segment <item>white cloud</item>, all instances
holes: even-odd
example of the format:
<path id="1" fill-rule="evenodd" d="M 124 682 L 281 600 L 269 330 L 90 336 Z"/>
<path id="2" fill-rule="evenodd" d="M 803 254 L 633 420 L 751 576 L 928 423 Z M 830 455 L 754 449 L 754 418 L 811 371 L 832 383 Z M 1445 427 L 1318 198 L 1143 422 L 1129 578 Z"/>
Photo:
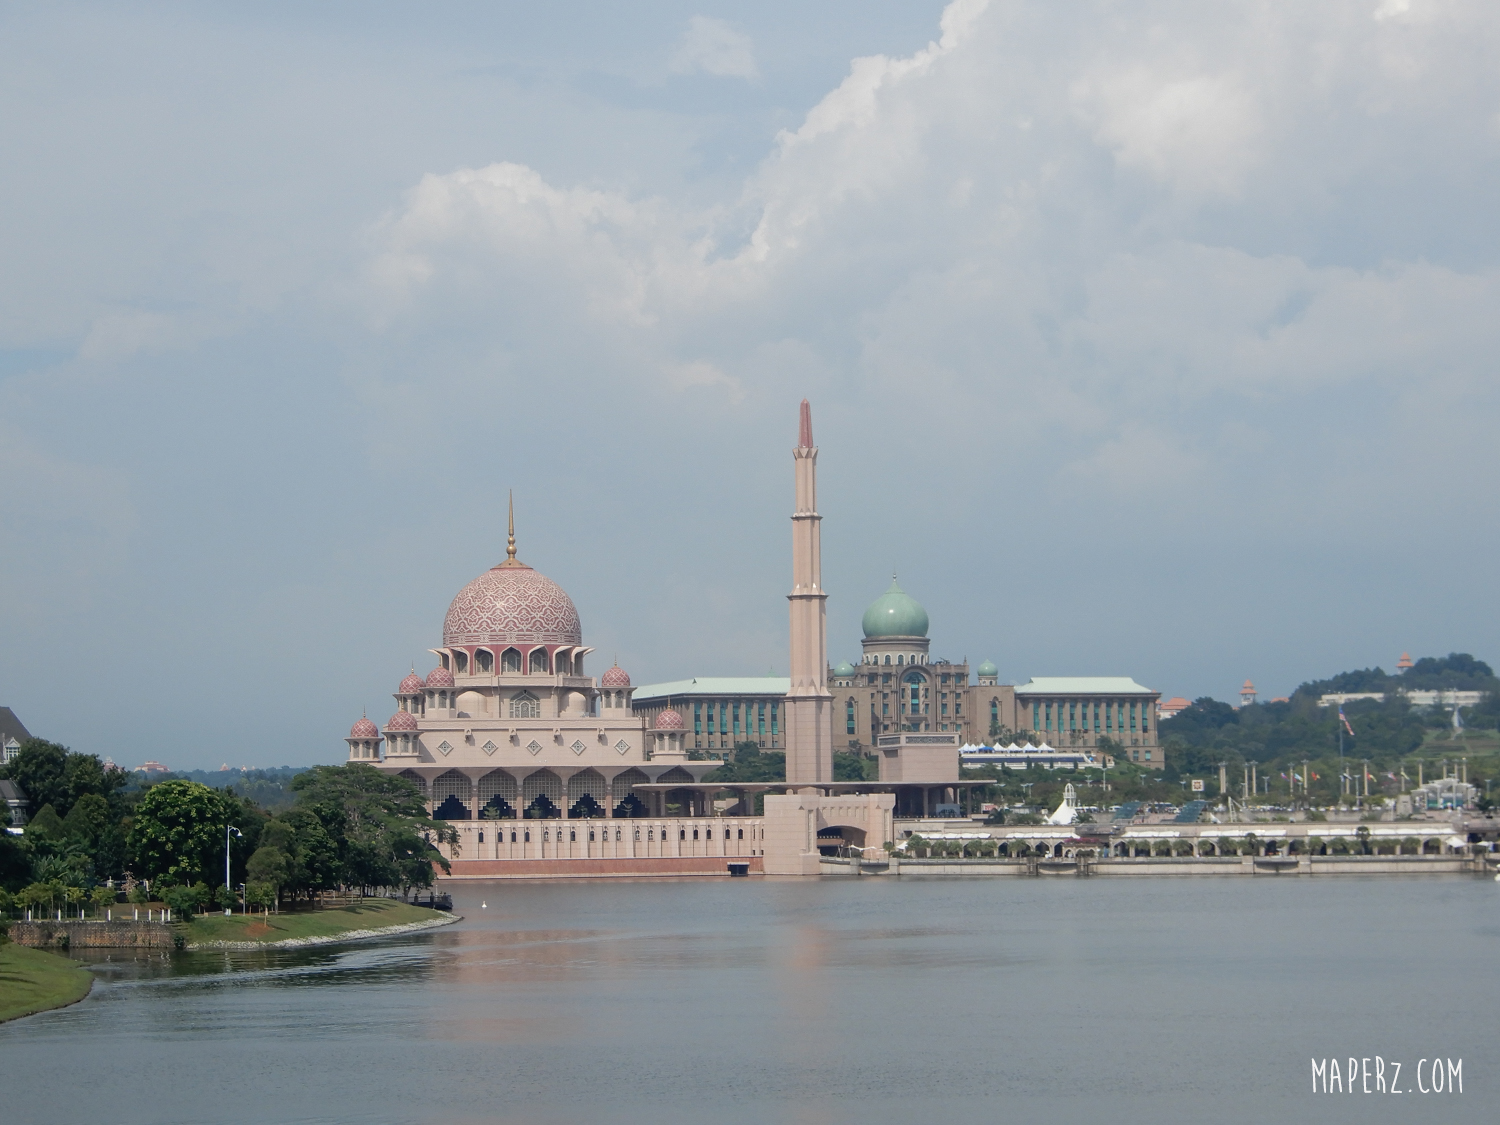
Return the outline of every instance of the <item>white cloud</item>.
<path id="1" fill-rule="evenodd" d="M 688 28 L 683 34 L 670 61 L 670 72 L 678 74 L 705 73 L 717 76 L 753 79 L 759 77 L 752 39 L 725 20 L 695 14 L 690 20 Z"/>

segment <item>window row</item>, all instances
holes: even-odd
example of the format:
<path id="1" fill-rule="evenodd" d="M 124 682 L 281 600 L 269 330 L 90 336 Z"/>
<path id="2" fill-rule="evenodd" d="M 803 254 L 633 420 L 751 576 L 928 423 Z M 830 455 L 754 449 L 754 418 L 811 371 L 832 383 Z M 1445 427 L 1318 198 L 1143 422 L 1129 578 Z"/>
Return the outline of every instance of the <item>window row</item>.
<path id="1" fill-rule="evenodd" d="M 1047 732 L 1079 731 L 1111 734 L 1145 732 L 1149 730 L 1149 709 L 1146 704 L 1135 701 L 1112 700 L 1100 701 L 1034 701 L 1032 703 L 1032 730 Z"/>
<path id="2" fill-rule="evenodd" d="M 575 656 L 567 650 L 558 650 L 552 658 L 545 647 L 531 648 L 524 657 L 522 651 L 515 647 L 507 647 L 498 654 L 498 664 L 501 674 L 521 674 L 524 668 L 528 674 L 583 675 L 583 655 Z M 442 667 L 460 674 L 469 672 L 471 661 L 467 650 L 455 650 L 450 653 L 439 653 L 439 659 Z M 493 650 L 481 647 L 473 650 L 472 667 L 477 674 L 491 674 L 497 666 L 497 656 Z"/>
<path id="3" fill-rule="evenodd" d="M 779 738 L 779 700 L 741 701 L 699 701 L 693 703 L 694 735 L 732 734 L 736 740 L 742 738 L 763 740 L 767 737 L 769 716 L 769 735 L 773 740 Z"/>
<path id="4" fill-rule="evenodd" d="M 565 842 L 563 828 L 555 829 L 546 828 L 540 829 L 539 842 L 548 843 L 579 842 L 579 832 L 587 831 L 587 842 L 609 842 L 610 828 L 568 828 Z M 668 838 L 667 828 L 661 828 L 659 836 L 655 827 L 646 829 L 644 841 L 641 828 L 631 829 L 635 842 L 666 842 Z M 510 829 L 509 843 L 532 843 L 534 829 Z M 746 837 L 744 828 L 735 829 L 723 828 L 720 838 L 727 841 L 732 838 L 742 842 Z M 613 841 L 623 842 L 626 829 L 617 826 L 613 830 Z M 714 840 L 714 828 L 702 829 L 704 841 Z M 688 841 L 688 829 L 678 829 L 679 842 Z M 486 843 L 486 832 L 481 828 L 476 835 L 479 843 Z M 502 829 L 497 832 L 496 842 L 505 842 L 506 831 Z M 700 840 L 700 828 L 691 829 L 691 840 Z M 756 839 L 756 829 L 751 829 L 751 839 Z"/>

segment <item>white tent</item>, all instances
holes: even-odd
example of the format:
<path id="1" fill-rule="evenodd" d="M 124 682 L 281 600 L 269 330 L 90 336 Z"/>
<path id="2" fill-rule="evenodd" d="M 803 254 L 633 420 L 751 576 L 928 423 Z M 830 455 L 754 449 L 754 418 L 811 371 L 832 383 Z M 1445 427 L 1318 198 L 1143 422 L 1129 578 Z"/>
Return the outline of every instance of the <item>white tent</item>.
<path id="1" fill-rule="evenodd" d="M 1076 791 L 1070 782 L 1065 787 L 1062 800 L 1058 807 L 1047 820 L 1048 825 L 1070 825 L 1075 823 L 1078 815 L 1076 804 Z"/>

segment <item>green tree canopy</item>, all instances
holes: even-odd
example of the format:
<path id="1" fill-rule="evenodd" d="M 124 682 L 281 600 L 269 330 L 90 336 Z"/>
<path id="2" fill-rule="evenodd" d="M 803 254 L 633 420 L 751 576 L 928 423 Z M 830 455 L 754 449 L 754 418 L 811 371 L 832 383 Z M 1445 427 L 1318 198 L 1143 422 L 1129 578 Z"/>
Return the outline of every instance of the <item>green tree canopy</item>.
<path id="1" fill-rule="evenodd" d="M 16 781 L 24 789 L 33 809 L 50 803 L 60 817 L 66 817 L 78 799 L 88 793 L 111 799 L 127 784 L 128 774 L 115 767 L 105 767 L 96 755 L 70 752 L 67 747 L 41 739 L 32 738 L 25 741 L 15 759 L 0 768 L 0 776 Z"/>
<path id="2" fill-rule="evenodd" d="M 312 859 L 336 862 L 335 885 L 401 887 L 430 886 L 434 879 L 432 864 L 451 871 L 451 866 L 435 844 L 457 845 L 459 833 L 449 825 L 428 818 L 421 791 L 412 783 L 361 762 L 339 766 L 316 766 L 292 780 L 298 805 L 282 819 L 292 826 L 297 842 L 298 860 L 305 868 Z M 323 845 L 309 817 L 313 818 L 332 846 Z M 319 877 L 309 867 L 308 878 Z"/>
<path id="3" fill-rule="evenodd" d="M 194 782 L 181 780 L 159 783 L 146 792 L 134 812 L 129 838 L 136 876 L 178 885 L 202 881 L 209 884 L 222 882 L 226 827 L 242 819 L 243 808 L 233 794 Z M 232 839 L 231 848 L 241 853 L 239 860 L 242 867 L 247 849 L 245 838 Z M 259 834 L 259 824 L 252 824 L 255 836 Z"/>

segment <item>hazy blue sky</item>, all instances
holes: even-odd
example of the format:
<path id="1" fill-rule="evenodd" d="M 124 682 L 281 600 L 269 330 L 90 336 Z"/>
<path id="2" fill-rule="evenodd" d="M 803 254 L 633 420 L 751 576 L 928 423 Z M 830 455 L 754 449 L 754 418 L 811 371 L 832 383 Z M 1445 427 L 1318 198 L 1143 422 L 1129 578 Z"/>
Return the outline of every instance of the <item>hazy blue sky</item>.
<path id="1" fill-rule="evenodd" d="M 1500 658 L 1496 584 L 1500 323 L 1500 8 L 1486 2 L 1230 3 L 822 3 L 3 5 L 0 12 L 0 693 L 34 731 L 133 766 L 149 756 L 183 767 L 335 761 L 361 707 L 382 720 L 410 663 L 426 672 L 452 594 L 503 555 L 505 490 L 515 488 L 521 557 L 570 591 L 600 672 L 615 654 L 637 681 L 784 670 L 796 402 L 811 398 L 818 443 L 832 658 L 857 658 L 859 617 L 895 569 L 932 616 L 933 656 L 996 660 L 1003 676 L 1123 673 L 1170 694 L 1232 696 L 1247 675 L 1268 695 L 1343 668 L 1456 650 Z"/>

